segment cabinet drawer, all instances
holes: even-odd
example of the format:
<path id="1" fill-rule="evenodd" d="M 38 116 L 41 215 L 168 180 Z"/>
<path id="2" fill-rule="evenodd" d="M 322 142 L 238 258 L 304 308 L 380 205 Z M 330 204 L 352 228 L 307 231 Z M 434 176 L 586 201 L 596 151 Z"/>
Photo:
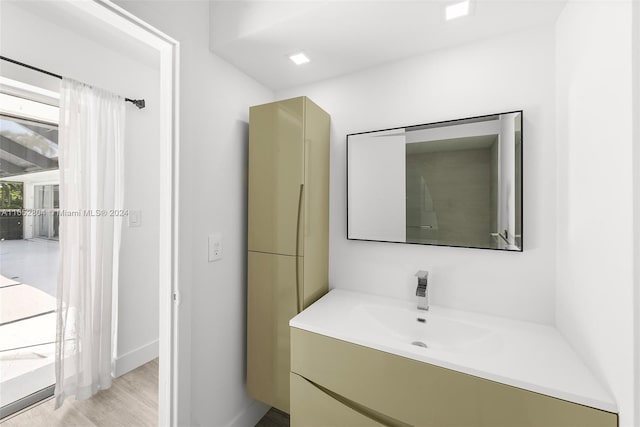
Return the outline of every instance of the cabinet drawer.
<path id="1" fill-rule="evenodd" d="M 325 392 L 312 383 L 296 374 L 291 373 L 291 425 L 303 427 L 362 427 L 366 426 L 375 427 L 384 425 L 341 402 Z"/>
<path id="2" fill-rule="evenodd" d="M 462 426 L 495 427 L 616 427 L 618 420 L 615 414 L 562 400 L 451 370 L 316 334 L 291 327 L 291 370 L 315 384 L 364 407 L 369 408 L 405 424 L 428 427 L 458 427 Z"/>

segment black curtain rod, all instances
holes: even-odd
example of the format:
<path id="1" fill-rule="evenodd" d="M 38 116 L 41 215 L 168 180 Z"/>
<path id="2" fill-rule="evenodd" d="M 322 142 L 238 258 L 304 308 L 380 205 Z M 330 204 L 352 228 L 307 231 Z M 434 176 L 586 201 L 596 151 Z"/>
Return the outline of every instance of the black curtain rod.
<path id="1" fill-rule="evenodd" d="M 60 79 L 64 78 L 62 76 L 27 64 L 20 62 L 4 56 L 0 56 L 1 60 L 7 61 L 26 68 L 48 75 Z M 135 99 L 125 98 L 125 101 L 130 102 L 140 109 L 145 108 L 145 99 Z"/>

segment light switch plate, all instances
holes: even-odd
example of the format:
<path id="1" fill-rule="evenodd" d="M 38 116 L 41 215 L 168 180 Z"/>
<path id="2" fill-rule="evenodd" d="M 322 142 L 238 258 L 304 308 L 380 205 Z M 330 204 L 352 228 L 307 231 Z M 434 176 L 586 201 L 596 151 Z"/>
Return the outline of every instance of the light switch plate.
<path id="1" fill-rule="evenodd" d="M 221 259 L 223 254 L 222 238 L 221 233 L 216 232 L 209 235 L 208 240 L 208 261 L 211 262 Z"/>
<path id="2" fill-rule="evenodd" d="M 128 226 L 131 227 L 141 227 L 142 219 L 142 211 L 140 210 L 129 210 L 128 215 Z"/>

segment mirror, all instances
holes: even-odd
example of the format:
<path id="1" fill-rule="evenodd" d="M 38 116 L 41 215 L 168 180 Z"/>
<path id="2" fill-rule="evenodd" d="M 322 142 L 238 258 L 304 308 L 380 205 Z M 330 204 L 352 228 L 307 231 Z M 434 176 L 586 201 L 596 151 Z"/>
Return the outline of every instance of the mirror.
<path id="1" fill-rule="evenodd" d="M 347 239 L 522 251 L 522 133 L 523 111 L 510 112 L 429 124 L 352 134 L 347 136 Z"/>

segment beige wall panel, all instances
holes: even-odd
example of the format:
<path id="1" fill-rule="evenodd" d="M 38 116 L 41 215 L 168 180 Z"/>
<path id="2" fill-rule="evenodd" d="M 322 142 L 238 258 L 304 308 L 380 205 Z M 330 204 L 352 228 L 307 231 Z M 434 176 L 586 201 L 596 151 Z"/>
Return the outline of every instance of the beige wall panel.
<path id="1" fill-rule="evenodd" d="M 617 427 L 617 415 L 443 368 L 345 342 L 291 327 L 292 350 L 291 371 L 345 398 L 407 424 L 426 427 L 447 427 L 462 426 L 487 427 Z"/>
<path id="2" fill-rule="evenodd" d="M 304 167 L 303 118 L 304 98 L 296 98 L 280 102 L 251 107 L 250 112 L 249 147 L 248 232 L 248 249 L 254 251 L 292 255 L 296 255 L 296 247 L 300 248 L 298 255 L 303 255 L 303 245 L 296 241 L 296 237 L 302 238 L 296 228 L 299 214 L 300 188 L 304 181 Z"/>
<path id="3" fill-rule="evenodd" d="M 249 251 L 248 256 L 248 292 L 247 315 L 247 385 L 250 396 L 269 404 L 285 412 L 289 412 L 289 382 L 290 360 L 289 320 L 297 314 L 296 287 L 296 257 Z"/>
<path id="4" fill-rule="evenodd" d="M 328 291 L 329 211 L 329 151 L 330 129 L 330 116 L 310 100 L 305 97 L 305 188 L 304 213 L 305 217 L 304 226 L 304 308 L 308 307 Z"/>

